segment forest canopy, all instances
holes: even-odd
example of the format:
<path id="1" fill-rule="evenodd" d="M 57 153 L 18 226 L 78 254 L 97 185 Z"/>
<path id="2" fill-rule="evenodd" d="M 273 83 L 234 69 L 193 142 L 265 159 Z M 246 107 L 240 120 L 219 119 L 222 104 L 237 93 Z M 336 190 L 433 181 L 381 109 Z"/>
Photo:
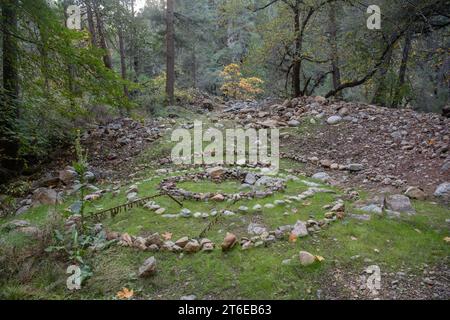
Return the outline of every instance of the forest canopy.
<path id="1" fill-rule="evenodd" d="M 394 108 L 408 107 L 427 112 L 438 112 L 448 104 L 450 59 L 448 41 L 450 9 L 446 0 L 357 1 L 352 0 L 149 0 L 145 2 L 132 0 L 1 0 L 1 88 L 0 141 L 2 178 L 44 159 L 49 150 L 73 143 L 77 131 L 106 116 L 130 116 L 137 111 L 157 113 L 167 105 L 190 102 L 198 92 L 232 98 L 292 97 L 314 95 L 350 101 L 361 101 Z M 367 9 L 371 4 L 380 7 L 381 29 L 369 29 L 366 24 L 370 16 Z M 80 29 L 69 27 L 73 5 L 80 11 Z M 229 77 L 230 65 L 239 69 L 239 79 L 234 84 Z"/>

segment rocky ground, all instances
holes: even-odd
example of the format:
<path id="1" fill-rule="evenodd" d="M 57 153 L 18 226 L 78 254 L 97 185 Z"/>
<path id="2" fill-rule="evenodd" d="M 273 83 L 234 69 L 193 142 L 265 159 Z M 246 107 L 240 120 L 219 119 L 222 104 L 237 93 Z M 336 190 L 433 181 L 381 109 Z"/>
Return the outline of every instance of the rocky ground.
<path id="1" fill-rule="evenodd" d="M 331 175 L 332 179 L 340 185 L 370 189 L 394 189 L 406 191 L 407 186 L 415 186 L 421 188 L 430 196 L 434 193 L 437 186 L 450 180 L 450 156 L 449 152 L 450 134 L 450 119 L 436 114 L 425 114 L 406 109 L 398 110 L 369 105 L 326 100 L 320 97 L 308 97 L 284 101 L 281 105 L 268 102 L 264 104 L 238 103 L 224 110 L 220 117 L 234 120 L 247 128 L 279 127 L 310 128 L 305 134 L 287 133 L 282 134 L 282 145 L 286 151 L 284 156 L 306 163 L 305 171 L 310 174 L 314 174 L 321 168 Z"/>
<path id="2" fill-rule="evenodd" d="M 115 120 L 106 125 L 94 126 L 82 136 L 81 142 L 88 151 L 90 167 L 84 178 L 91 183 L 84 199 L 93 204 L 90 209 L 99 211 L 118 204 L 123 195 L 129 204 L 140 200 L 141 183 L 145 184 L 154 179 L 162 179 L 159 185 L 151 186 L 187 201 L 209 200 L 218 203 L 246 198 L 254 201 L 278 192 L 291 180 L 309 188 L 300 193 L 285 195 L 265 204 L 260 200 L 231 209 L 225 207 L 210 212 L 202 211 L 202 206 L 191 210 L 184 208 L 177 213 L 169 212 L 171 208 L 156 201 L 145 201 L 144 209 L 167 221 L 180 218 L 213 219 L 218 215 L 234 217 L 252 212 L 257 214 L 236 234 L 229 232 L 212 240 L 183 234 L 172 241 L 172 233 L 133 236 L 126 232 L 105 231 L 106 239 L 140 251 L 185 253 L 210 252 L 218 248 L 227 251 L 238 245 L 245 249 L 271 246 L 281 241 L 287 243 L 312 234 L 311 244 L 321 242 L 316 236 L 332 224 L 347 218 L 359 228 L 359 223 L 374 222 L 385 212 L 389 218 L 400 220 L 417 215 L 412 201 L 433 200 L 445 205 L 450 199 L 450 120 L 439 115 L 417 113 L 410 110 L 395 110 L 360 104 L 330 101 L 320 97 L 307 97 L 285 101 L 279 104 L 272 100 L 260 102 L 231 102 L 223 105 L 206 98 L 195 111 L 196 115 L 209 119 L 218 127 L 237 124 L 247 128 L 282 128 L 281 141 L 282 156 L 298 164 L 287 170 L 289 175 L 271 185 L 269 179 L 263 175 L 224 170 L 220 168 L 203 169 L 182 179 L 164 178 L 168 175 L 190 172 L 173 166 L 167 154 L 156 148 L 161 139 L 165 139 L 174 127 L 192 128 L 193 115 L 182 119 L 175 111 L 166 117 L 138 122 L 128 118 Z M 327 299 L 448 299 L 450 295 L 450 272 L 446 263 L 448 256 L 441 263 L 429 265 L 405 266 L 393 272 L 382 271 L 383 287 L 375 292 L 367 288 L 368 273 L 336 262 L 321 278 L 322 286 L 319 290 L 306 289 L 310 298 Z M 40 173 L 29 178 L 31 188 L 25 195 L 18 197 L 15 206 L 3 206 L 3 213 L 14 219 L 13 228 L 35 238 L 44 232 L 40 228 L 21 219 L 22 215 L 41 206 L 56 206 L 79 190 L 80 179 L 71 164 L 74 159 L 73 150 L 66 150 Z M 318 194 L 335 194 L 327 187 L 343 189 L 343 194 L 334 196 L 333 202 L 317 205 L 320 210 L 325 212 L 325 219 L 311 216 L 303 221 L 295 219 L 292 224 L 268 228 L 259 214 L 263 211 L 277 211 L 287 205 L 285 216 L 294 215 L 301 211 L 292 204 L 298 202 L 307 207 L 311 205 L 308 199 Z M 201 189 L 194 192 L 184 190 L 176 184 L 192 180 L 194 186 L 210 176 L 214 180 L 216 174 L 236 178 L 241 185 L 238 193 L 216 193 Z M 153 257 L 145 260 L 138 272 L 141 277 L 150 277 L 157 273 L 157 260 Z M 323 258 L 303 250 L 299 255 L 300 265 L 311 265 Z M 375 262 L 358 254 L 348 258 L 356 263 L 370 264 Z M 75 214 L 65 221 L 66 227 L 76 226 L 81 222 Z M 156 169 L 154 176 L 142 180 L 139 174 L 149 168 Z M 265 191 L 245 192 L 259 184 L 266 187 Z M 135 161 L 146 154 L 155 154 L 144 162 Z M 295 176 L 308 176 L 319 183 L 299 179 Z M 282 265 L 292 265 L 294 259 L 284 259 Z M 96 234 L 103 230 L 103 225 L 96 225 Z M 360 201 L 360 194 L 370 193 Z M 350 241 L 358 241 L 355 236 L 350 236 Z"/>

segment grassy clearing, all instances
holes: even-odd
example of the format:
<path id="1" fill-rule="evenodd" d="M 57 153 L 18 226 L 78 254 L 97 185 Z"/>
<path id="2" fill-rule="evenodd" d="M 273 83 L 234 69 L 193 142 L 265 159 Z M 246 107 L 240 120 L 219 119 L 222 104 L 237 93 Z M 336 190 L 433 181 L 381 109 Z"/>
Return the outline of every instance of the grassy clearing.
<path id="1" fill-rule="evenodd" d="M 217 250 L 209 254 L 199 253 L 194 255 L 141 252 L 133 249 L 114 246 L 98 253 L 89 253 L 86 259 L 93 270 L 93 275 L 78 292 L 69 292 L 66 288 L 68 262 L 43 253 L 28 258 L 28 249 L 35 245 L 34 240 L 16 232 L 0 231 L 0 299 L 114 299 L 116 293 L 124 287 L 134 289 L 136 299 L 177 299 L 184 295 L 194 294 L 200 299 L 317 299 L 316 291 L 332 285 L 323 281 L 338 268 L 345 268 L 359 275 L 369 265 L 378 264 L 384 273 L 405 270 L 418 273 L 424 264 L 432 265 L 450 257 L 450 248 L 443 238 L 449 235 L 448 218 L 448 208 L 429 202 L 414 201 L 417 215 L 396 220 L 373 216 L 370 221 L 361 221 L 350 218 L 337 222 L 315 235 L 300 239 L 295 243 L 280 241 L 269 247 L 241 251 L 239 247 L 227 254 Z M 288 203 L 258 212 L 238 213 L 238 208 L 245 205 L 251 209 L 255 204 L 265 205 L 292 195 L 297 195 L 309 188 L 300 181 L 289 181 L 285 193 L 278 193 L 270 198 L 240 201 L 236 204 L 186 201 L 182 205 L 194 213 L 225 209 L 237 212 L 235 216 L 221 218 L 205 236 L 220 246 L 226 232 L 234 232 L 238 237 L 247 236 L 247 227 L 252 222 L 263 224 L 270 230 L 310 218 L 321 219 L 326 211 L 323 207 L 332 203 L 341 192 L 335 188 L 336 194 L 318 194 L 304 201 Z M 155 232 L 171 232 L 174 240 L 184 236 L 197 237 L 213 218 L 163 218 L 144 208 L 135 208 L 102 222 L 108 229 L 137 236 Z M 131 184 L 138 183 L 140 197 L 158 194 L 157 186 L 166 175 L 157 175 L 153 167 L 141 171 L 138 179 L 124 183 L 119 196 L 113 198 L 110 193 L 87 205 L 86 212 L 92 212 L 117 206 L 126 202 L 126 191 Z M 44 206 L 33 209 L 19 217 L 43 228 L 51 222 L 53 211 L 66 216 L 66 210 L 75 200 L 74 196 L 67 199 L 64 204 L 53 207 Z M 209 181 L 179 183 L 182 188 L 196 192 L 213 192 L 234 193 L 239 192 L 240 183 L 228 181 L 219 185 Z M 137 159 L 137 163 L 146 164 L 169 155 L 173 144 L 168 135 L 156 142 Z M 158 261 L 158 274 L 149 279 L 139 279 L 136 275 L 137 270 L 144 260 L 153 254 Z M 324 256 L 325 260 L 310 267 L 300 267 L 297 258 L 299 250 L 305 250 L 317 255 Z M 159 205 L 167 209 L 166 213 L 175 214 L 182 208 L 166 196 L 155 200 Z M 301 171 L 303 164 L 282 158 L 280 168 Z M 308 122 L 298 129 L 287 129 L 296 134 L 314 130 L 314 126 Z M 172 127 L 179 126 L 186 119 L 192 119 L 193 114 L 185 114 Z M 347 202 L 347 208 L 353 213 L 352 204 Z M 0 224 L 9 222 L 12 218 L 1 220 Z M 192 171 L 181 171 L 173 174 L 184 174 Z M 286 259 L 292 259 L 289 264 L 282 264 Z M 111 185 L 101 185 L 104 190 Z"/>
<path id="2" fill-rule="evenodd" d="M 137 268 L 152 254 L 128 248 L 114 247 L 88 257 L 95 273 L 80 292 L 70 293 L 65 288 L 65 263 L 47 258 L 41 259 L 32 266 L 32 277 L 20 282 L 19 278 L 2 278 L 2 298 L 99 299 L 112 299 L 117 291 L 125 287 L 135 289 L 137 299 L 177 299 L 183 295 L 195 294 L 202 299 L 230 298 L 235 299 L 314 299 L 316 290 L 326 285 L 321 280 L 323 275 L 331 272 L 336 266 L 348 268 L 360 272 L 370 264 L 377 264 L 384 270 L 396 270 L 409 267 L 417 271 L 422 264 L 432 264 L 449 256 L 450 250 L 443 238 L 449 234 L 444 222 L 449 210 L 436 204 L 416 201 L 414 205 L 418 212 L 416 216 L 394 221 L 384 217 L 375 217 L 366 222 L 350 219 L 338 222 L 316 235 L 301 239 L 297 243 L 279 242 L 269 248 L 259 248 L 243 251 L 237 248 L 228 254 L 217 250 L 210 254 L 181 255 L 166 253 L 154 253 L 158 263 L 158 275 L 150 279 L 137 279 L 136 274 Z M 323 206 L 332 203 L 337 194 L 319 194 L 305 201 L 283 205 L 257 213 L 238 214 L 232 217 L 223 217 L 206 236 L 219 245 L 226 232 L 232 232 L 239 236 L 246 236 L 249 222 L 258 222 L 271 229 L 311 217 L 320 219 L 325 212 Z M 143 208 L 136 208 L 103 222 L 111 230 L 138 235 L 144 235 L 150 232 L 171 232 L 175 240 L 183 236 L 197 237 L 211 219 L 184 218 L 165 219 Z M 213 209 L 228 209 L 236 211 L 241 204 L 251 208 L 257 203 L 262 205 L 283 199 L 285 195 L 296 195 L 309 188 L 299 181 L 290 181 L 286 191 L 269 198 L 242 202 L 232 205 L 228 203 L 210 203 L 187 201 L 183 206 L 195 212 L 209 212 Z M 212 190 L 227 192 L 237 192 L 239 186 L 233 182 L 222 184 L 184 182 L 181 187 L 191 191 Z M 299 266 L 295 257 L 301 249 L 325 257 L 325 261 L 307 268 Z M 116 199 L 108 195 L 88 205 L 88 211 L 111 207 L 125 202 L 125 195 L 123 191 Z M 150 173 L 150 178 L 139 183 L 140 196 L 144 196 L 156 193 L 156 188 L 162 178 Z M 52 208 L 40 207 L 25 214 L 23 218 L 39 225 L 45 224 L 47 213 Z M 31 243 L 25 236 L 11 232 L 1 234 L 2 242 L 27 247 Z M 167 213 L 179 213 L 180 207 L 169 198 L 158 198 L 157 203 L 167 209 Z M 55 209 L 62 210 L 71 203 L 67 202 Z M 291 264 L 283 265 L 282 261 L 292 258 Z"/>

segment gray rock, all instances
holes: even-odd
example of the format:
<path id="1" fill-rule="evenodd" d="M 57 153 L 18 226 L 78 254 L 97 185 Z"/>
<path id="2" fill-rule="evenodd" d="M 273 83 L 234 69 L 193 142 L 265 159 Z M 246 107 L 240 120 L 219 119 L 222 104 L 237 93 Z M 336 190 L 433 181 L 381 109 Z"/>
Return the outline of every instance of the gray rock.
<path id="1" fill-rule="evenodd" d="M 90 183 L 91 183 L 95 182 L 96 178 L 95 174 L 89 171 L 85 173 L 84 177 L 85 181 L 89 182 Z"/>
<path id="2" fill-rule="evenodd" d="M 247 230 L 249 234 L 254 235 L 260 235 L 268 231 L 267 230 L 264 226 L 263 226 L 259 224 L 255 223 L 250 223 Z"/>
<path id="3" fill-rule="evenodd" d="M 327 123 L 330 125 L 334 125 L 340 123 L 342 121 L 342 117 L 340 116 L 335 116 L 337 115 L 333 116 L 332 116 L 327 119 Z"/>
<path id="4" fill-rule="evenodd" d="M 41 204 L 44 205 L 54 205 L 59 203 L 60 201 L 58 195 L 56 191 L 52 189 L 42 188 L 38 188 L 40 189 L 35 190 L 32 197 L 34 206 Z"/>
<path id="5" fill-rule="evenodd" d="M 352 172 L 356 172 L 364 170 L 364 166 L 361 164 L 353 163 L 355 164 L 350 164 L 347 166 L 347 170 L 348 170 Z"/>
<path id="6" fill-rule="evenodd" d="M 387 210 L 389 210 L 400 213 L 405 213 L 410 215 L 414 215 L 415 214 L 415 210 L 412 206 L 411 202 L 409 198 L 403 195 L 391 195 L 393 196 L 388 196 L 386 199 L 386 206 Z"/>
<path id="7" fill-rule="evenodd" d="M 255 175 L 251 173 L 248 173 L 245 178 L 245 179 L 244 183 L 248 185 L 254 185 L 256 183 L 257 179 Z"/>
<path id="8" fill-rule="evenodd" d="M 78 176 L 77 172 L 73 169 L 66 169 L 59 172 L 59 180 L 65 184 L 65 185 L 69 185 L 73 183 L 78 177 Z"/>
<path id="9" fill-rule="evenodd" d="M 301 251 L 299 254 L 299 259 L 302 266 L 307 266 L 312 265 L 315 261 L 316 260 L 315 256 L 310 253 L 305 251 Z"/>
<path id="10" fill-rule="evenodd" d="M 195 300 L 198 298 L 194 295 L 190 295 L 186 296 L 182 296 L 180 299 L 180 300 L 191 301 Z"/>
<path id="11" fill-rule="evenodd" d="M 383 212 L 383 208 L 376 204 L 368 204 L 368 205 L 358 208 L 361 211 L 374 214 L 382 214 Z"/>
<path id="12" fill-rule="evenodd" d="M 21 207 L 15 212 L 16 215 L 20 215 L 28 211 L 31 207 L 30 205 L 26 205 Z"/>
<path id="13" fill-rule="evenodd" d="M 249 211 L 249 208 L 245 206 L 240 206 L 238 209 L 239 211 L 244 213 Z"/>
<path id="14" fill-rule="evenodd" d="M 441 183 L 443 184 L 439 185 L 435 191 L 434 196 L 438 197 L 448 201 L 449 199 L 450 201 L 450 182 L 445 182 L 447 183 Z"/>
<path id="15" fill-rule="evenodd" d="M 191 212 L 189 209 L 185 208 L 183 208 L 180 212 L 180 214 L 181 216 L 186 218 L 190 217 L 192 213 Z"/>
<path id="16" fill-rule="evenodd" d="M 149 257 L 139 269 L 139 274 L 138 272 L 139 277 L 146 277 L 153 276 L 156 272 L 156 259 L 153 257 Z"/>
<path id="17" fill-rule="evenodd" d="M 136 192 L 132 192 L 128 194 L 127 195 L 127 201 L 130 202 L 136 201 L 138 198 L 138 194 Z"/>
<path id="18" fill-rule="evenodd" d="M 296 120 L 290 120 L 288 123 L 289 126 L 292 127 L 298 127 L 300 124 L 300 122 Z"/>
<path id="19" fill-rule="evenodd" d="M 5 228 L 7 230 L 13 230 L 19 228 L 27 227 L 31 225 L 30 224 L 28 221 L 24 220 L 13 220 L 1 228 Z"/>
<path id="20" fill-rule="evenodd" d="M 260 204 L 256 204 L 252 209 L 254 209 L 252 210 L 258 212 L 262 211 L 262 206 Z"/>
<path id="21" fill-rule="evenodd" d="M 292 231 L 292 234 L 296 236 L 297 237 L 304 237 L 308 236 L 308 232 L 306 223 L 300 220 L 296 222 Z"/>
<path id="22" fill-rule="evenodd" d="M 315 174 L 311 177 L 314 179 L 325 182 L 329 181 L 331 178 L 327 173 L 323 172 L 320 172 Z"/>

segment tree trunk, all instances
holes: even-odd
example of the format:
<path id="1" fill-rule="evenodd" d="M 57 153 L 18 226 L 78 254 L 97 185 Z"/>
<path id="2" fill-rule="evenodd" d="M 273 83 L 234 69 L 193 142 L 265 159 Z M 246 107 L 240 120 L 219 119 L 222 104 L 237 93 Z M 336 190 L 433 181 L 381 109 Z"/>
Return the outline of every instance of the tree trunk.
<path id="1" fill-rule="evenodd" d="M 392 48 L 390 48 L 386 55 L 386 56 L 383 63 L 380 67 L 378 74 L 377 81 L 377 85 L 374 96 L 372 100 L 372 104 L 384 106 L 388 105 L 387 104 L 387 97 L 386 76 L 389 70 L 392 58 Z"/>
<path id="2" fill-rule="evenodd" d="M 140 74 L 140 72 L 139 49 L 137 35 L 138 32 L 135 23 L 135 1 L 131 0 L 131 14 L 133 18 L 133 22 L 131 24 L 132 31 L 131 38 L 131 54 L 132 66 L 135 74 L 134 77 L 134 82 L 138 83 L 138 79 Z"/>
<path id="3" fill-rule="evenodd" d="M 105 65 L 108 69 L 112 69 L 112 59 L 107 45 L 106 38 L 104 32 L 104 27 L 100 12 L 100 7 L 97 1 L 98 0 L 93 0 L 93 8 L 95 16 L 97 23 L 97 30 L 99 38 L 100 46 L 105 52 L 103 59 Z"/>
<path id="4" fill-rule="evenodd" d="M 339 64 L 338 46 L 337 41 L 337 31 L 336 14 L 337 6 L 333 3 L 331 3 L 329 11 L 329 33 L 330 37 L 329 38 L 331 50 L 331 66 L 333 87 L 335 91 L 341 84 L 341 78 Z M 342 98 L 341 92 L 337 93 L 338 98 Z"/>
<path id="5" fill-rule="evenodd" d="M 192 81 L 194 90 L 196 87 L 197 89 L 197 61 L 196 50 L 196 46 L 194 42 L 192 49 Z"/>
<path id="6" fill-rule="evenodd" d="M 3 51 L 2 55 L 3 63 L 3 78 L 0 107 L 0 180 L 4 180 L 17 173 L 21 168 L 20 162 L 17 158 L 19 149 L 19 142 L 15 133 L 15 122 L 19 116 L 19 108 L 18 104 L 19 90 L 18 67 L 18 47 L 17 42 L 13 35 L 17 33 L 17 14 L 18 0 L 2 0 L 1 4 L 2 14 L 1 19 L 3 44 L 2 45 Z"/>
<path id="7" fill-rule="evenodd" d="M 166 65 L 167 70 L 166 73 L 166 92 L 168 103 L 173 106 L 174 102 L 175 78 L 175 53 L 174 32 L 175 34 L 174 25 L 174 0 L 167 0 L 166 24 L 167 28 L 166 35 L 166 41 L 167 49 L 166 56 L 167 60 Z"/>
<path id="8" fill-rule="evenodd" d="M 98 45 L 97 40 L 97 36 L 95 28 L 92 5 L 91 0 L 85 0 L 85 4 L 86 8 L 88 25 L 89 31 L 91 35 L 91 42 L 93 46 L 97 46 Z"/>
<path id="9" fill-rule="evenodd" d="M 408 32 L 406 35 L 405 40 L 402 56 L 402 59 L 399 71 L 399 79 L 398 84 L 396 89 L 395 98 L 393 102 L 393 107 L 398 107 L 398 106 L 403 98 L 402 94 L 402 90 L 405 83 L 406 72 L 407 70 L 407 65 L 409 58 L 410 49 L 411 49 L 412 32 Z"/>
<path id="10" fill-rule="evenodd" d="M 295 51 L 293 59 L 292 76 L 293 85 L 294 97 L 297 97 L 301 95 L 300 81 L 301 71 L 301 60 L 300 56 L 302 48 L 301 30 L 300 21 L 300 11 L 298 7 L 294 11 L 294 16 L 295 22 L 294 20 L 295 43 Z"/>
<path id="11" fill-rule="evenodd" d="M 121 25 L 120 24 L 118 32 L 119 44 L 120 57 L 121 65 L 121 75 L 123 80 L 127 80 L 127 71 L 126 58 L 124 41 L 123 26 Z M 124 87 L 124 95 L 129 98 L 129 93 L 128 88 L 125 84 Z"/>

